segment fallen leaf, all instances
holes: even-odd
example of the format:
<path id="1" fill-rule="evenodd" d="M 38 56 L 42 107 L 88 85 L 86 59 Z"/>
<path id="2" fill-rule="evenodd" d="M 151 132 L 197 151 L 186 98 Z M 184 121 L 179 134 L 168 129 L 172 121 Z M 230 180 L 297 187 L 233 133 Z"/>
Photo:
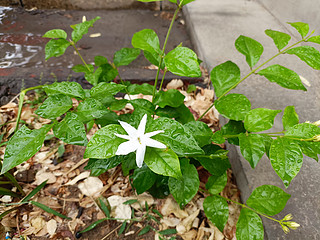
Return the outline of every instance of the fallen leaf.
<path id="1" fill-rule="evenodd" d="M 90 176 L 90 172 L 88 171 L 84 172 L 83 172 L 72 180 L 65 184 L 66 186 L 70 185 L 74 185 L 75 184 L 79 181 L 89 177 Z"/>
<path id="2" fill-rule="evenodd" d="M 177 232 L 181 234 L 188 232 L 191 228 L 193 224 L 194 219 L 199 215 L 200 209 L 199 209 L 192 214 L 183 220 L 176 228 Z"/>
<path id="3" fill-rule="evenodd" d="M 128 205 L 123 204 L 124 202 L 128 200 L 128 198 L 119 196 L 118 195 L 114 195 L 107 198 L 111 208 L 111 216 L 113 216 L 115 218 L 127 219 L 131 219 L 131 207 Z M 121 222 L 123 222 L 123 220 L 118 220 Z"/>
<path id="4" fill-rule="evenodd" d="M 35 177 L 36 181 L 32 184 L 39 185 L 46 180 L 48 180 L 46 184 L 55 183 L 57 179 L 55 175 L 54 174 L 50 172 L 46 172 L 45 168 L 44 170 L 40 170 L 39 173 L 38 171 Z"/>
<path id="5" fill-rule="evenodd" d="M 100 194 L 100 192 L 103 188 L 103 184 L 101 180 L 99 178 L 95 177 L 90 177 L 86 179 L 82 182 L 83 183 L 78 184 L 78 187 L 82 193 L 83 194 L 87 196 L 98 197 Z"/>
<path id="6" fill-rule="evenodd" d="M 175 200 L 171 197 L 168 197 L 165 202 L 166 203 L 162 206 L 161 213 L 165 216 L 167 216 L 171 214 L 172 212 L 176 217 L 180 218 L 184 218 L 188 217 L 188 213 L 185 211 L 181 210 L 179 206 Z"/>
<path id="7" fill-rule="evenodd" d="M 169 89 L 178 89 L 183 87 L 184 85 L 183 81 L 179 79 L 175 79 L 171 80 L 167 85 L 166 88 Z"/>

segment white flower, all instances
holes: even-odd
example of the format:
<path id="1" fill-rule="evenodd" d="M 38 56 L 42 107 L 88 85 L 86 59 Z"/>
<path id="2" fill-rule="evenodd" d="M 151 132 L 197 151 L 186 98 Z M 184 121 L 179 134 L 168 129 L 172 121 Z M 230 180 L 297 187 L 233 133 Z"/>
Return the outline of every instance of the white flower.
<path id="1" fill-rule="evenodd" d="M 163 130 L 153 131 L 154 132 L 145 133 L 146 122 L 147 120 L 147 115 L 145 114 L 142 118 L 137 130 L 129 124 L 125 122 L 119 121 L 120 124 L 129 135 L 115 134 L 116 136 L 130 141 L 128 141 L 120 144 L 117 150 L 116 155 L 126 155 L 132 152 L 136 151 L 136 163 L 139 168 L 141 168 L 143 163 L 146 149 L 147 146 L 157 148 L 166 148 L 166 145 L 155 140 L 150 138 L 151 137 L 159 133 L 163 133 Z"/>

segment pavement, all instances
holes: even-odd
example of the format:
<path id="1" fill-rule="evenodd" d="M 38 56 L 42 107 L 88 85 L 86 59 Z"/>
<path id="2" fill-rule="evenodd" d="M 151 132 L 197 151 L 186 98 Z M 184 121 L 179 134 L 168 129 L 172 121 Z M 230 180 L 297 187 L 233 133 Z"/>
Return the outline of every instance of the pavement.
<path id="1" fill-rule="evenodd" d="M 88 33 L 101 33 L 101 37 L 95 38 L 85 37 L 80 43 L 79 49 L 88 62 L 92 62 L 95 55 L 102 55 L 112 60 L 113 53 L 123 47 L 129 47 L 133 33 L 145 28 L 153 28 L 158 34 L 162 43 L 170 22 L 170 13 L 138 9 L 110 11 L 105 10 L 85 11 L 41 10 L 25 11 L 21 9 L 0 9 L 0 103 L 8 100 L 8 95 L 18 93 L 21 88 L 37 85 L 41 83 L 70 79 L 76 80 L 86 87 L 86 82 L 81 74 L 74 74 L 71 70 L 72 66 L 81 62 L 71 49 L 62 57 L 44 61 L 44 48 L 46 41 L 40 37 L 47 31 L 56 28 L 62 28 L 70 34 L 70 25 L 81 21 L 83 15 L 90 19 L 98 15 L 102 17 Z M 264 34 L 265 29 L 272 29 L 294 34 L 296 39 L 300 38 L 286 22 L 305 21 L 319 33 L 320 29 L 317 24 L 320 15 L 316 12 L 320 5 L 317 0 L 289 0 L 283 1 L 271 0 L 267 1 L 249 0 L 197 0 L 184 7 L 183 11 L 186 25 L 179 18 L 170 38 L 168 51 L 182 42 L 184 46 L 194 48 L 210 72 L 214 66 L 230 59 L 240 67 L 243 76 L 250 71 L 243 56 L 234 48 L 234 41 L 241 34 L 251 37 L 262 43 L 265 50 L 260 62 L 269 58 L 277 52 L 271 39 Z M 279 225 L 267 219 L 263 219 L 266 240 L 284 239 L 297 240 L 320 240 L 320 186 L 320 165 L 312 159 L 305 157 L 303 166 L 298 175 L 292 182 L 288 189 L 284 189 L 282 182 L 272 169 L 269 161 L 265 156 L 253 171 L 250 166 L 241 156 L 239 149 L 233 146 L 228 146 L 233 170 L 244 201 L 248 198 L 253 189 L 264 184 L 273 184 L 282 188 L 292 196 L 283 212 L 276 217 L 280 219 L 291 212 L 296 222 L 300 223 L 301 227 L 285 235 Z M 253 108 L 262 107 L 282 110 L 289 105 L 295 105 L 301 122 L 320 120 L 320 88 L 319 73 L 311 68 L 294 56 L 281 56 L 272 63 L 282 64 L 294 70 L 310 82 L 307 92 L 284 89 L 258 76 L 253 76 L 239 85 L 233 92 L 245 94 L 251 102 Z M 131 65 L 120 69 L 122 78 L 131 81 L 152 81 L 156 74 L 142 56 Z M 282 130 L 280 113 L 275 122 L 274 131 Z M 166 74 L 167 81 L 177 76 Z M 222 125 L 225 120 L 221 119 Z"/>
<path id="2" fill-rule="evenodd" d="M 299 36 L 287 22 L 305 21 L 310 24 L 311 30 L 315 29 L 319 35 L 320 29 L 317 20 L 319 16 L 317 10 L 320 5 L 319 1 L 279 1 L 275 0 L 267 1 L 229 0 L 224 1 L 218 0 L 196 0 L 185 7 L 183 11 L 192 41 L 197 52 L 210 72 L 215 66 L 229 60 L 235 62 L 240 68 L 243 77 L 251 71 L 245 61 L 245 57 L 234 48 L 234 41 L 241 35 L 248 36 L 260 42 L 265 47 L 260 63 L 277 53 L 277 49 L 274 45 L 272 39 L 264 34 L 264 30 L 271 29 L 294 34 L 294 40 L 298 40 Z M 281 219 L 288 213 L 292 213 L 295 221 L 301 224 L 300 228 L 293 230 L 288 234 L 284 234 L 279 224 L 264 218 L 263 219 L 265 230 L 265 239 L 272 240 L 279 239 L 302 240 L 320 240 L 320 174 L 320 164 L 314 160 L 305 156 L 303 165 L 297 177 L 293 179 L 289 187 L 285 189 L 281 181 L 272 168 L 270 162 L 265 155 L 255 169 L 251 169 L 249 163 L 241 157 L 239 147 L 228 145 L 230 152 L 229 156 L 243 202 L 247 199 L 254 188 L 266 184 L 272 184 L 280 187 L 288 193 L 292 195 L 285 208 L 276 218 Z M 282 110 L 289 105 L 294 105 L 300 118 L 300 122 L 311 121 L 316 121 L 320 119 L 320 90 L 319 71 L 314 70 L 294 56 L 280 56 L 269 64 L 282 64 L 295 71 L 309 81 L 310 85 L 306 92 L 284 89 L 260 76 L 253 76 L 241 83 L 233 92 L 246 95 L 252 104 L 252 108 L 259 107 Z M 274 132 L 282 131 L 281 114 L 275 120 Z M 221 119 L 222 124 L 227 120 Z"/>

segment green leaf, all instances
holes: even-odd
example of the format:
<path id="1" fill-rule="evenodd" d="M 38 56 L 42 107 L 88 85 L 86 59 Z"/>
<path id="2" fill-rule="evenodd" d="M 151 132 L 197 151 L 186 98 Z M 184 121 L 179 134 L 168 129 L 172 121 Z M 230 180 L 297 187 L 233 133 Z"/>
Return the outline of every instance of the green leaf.
<path id="1" fill-rule="evenodd" d="M 106 218 L 105 218 L 98 220 L 93 223 L 79 233 L 83 233 L 91 230 L 95 228 L 96 226 L 105 221 L 109 219 Z"/>
<path id="2" fill-rule="evenodd" d="M 166 91 L 160 91 L 156 93 L 154 101 L 154 104 L 159 105 L 159 107 L 164 108 L 165 106 L 178 107 L 184 103 L 185 96 L 176 89 L 170 89 Z"/>
<path id="3" fill-rule="evenodd" d="M 66 143 L 75 145 L 86 146 L 88 142 L 84 125 L 80 120 L 77 114 L 69 112 L 63 120 L 54 126 L 53 131 L 54 131 L 54 135 L 61 140 Z"/>
<path id="4" fill-rule="evenodd" d="M 67 48 L 71 45 L 69 41 L 68 41 L 64 39 L 61 38 L 57 39 L 52 39 L 46 44 L 45 49 L 45 60 L 47 61 L 49 58 L 54 57 L 58 57 L 62 55 L 63 55 Z"/>
<path id="5" fill-rule="evenodd" d="M 41 37 L 48 38 L 60 38 L 65 39 L 67 38 L 67 34 L 64 30 L 60 29 L 53 29 L 48 31 Z"/>
<path id="6" fill-rule="evenodd" d="M 90 93 L 91 97 L 94 98 L 99 99 L 98 95 L 99 96 L 104 95 L 114 95 L 127 87 L 121 84 L 117 84 L 112 82 L 111 83 L 101 82 L 99 84 L 91 88 Z"/>
<path id="7" fill-rule="evenodd" d="M 241 121 L 237 121 L 231 120 L 221 128 L 222 135 L 227 138 L 227 139 L 230 144 L 239 145 L 239 141 L 238 137 L 231 137 L 229 136 L 236 135 L 237 135 L 241 133 L 245 133 L 246 131 L 245 127 L 244 129 L 244 123 Z"/>
<path id="8" fill-rule="evenodd" d="M 110 158 L 104 159 L 95 159 L 91 158 L 88 162 L 84 169 L 87 170 L 91 170 L 91 175 L 95 175 L 97 174 L 92 174 L 92 172 L 99 173 L 103 173 L 110 169 L 111 169 L 117 166 L 123 161 L 124 157 L 125 156 L 121 155 L 119 156 L 114 156 Z"/>
<path id="9" fill-rule="evenodd" d="M 299 118 L 295 110 L 295 107 L 293 106 L 287 106 L 284 111 L 283 118 L 282 116 L 283 129 L 286 130 L 287 130 L 295 125 L 299 123 Z"/>
<path id="10" fill-rule="evenodd" d="M 103 199 L 105 198 L 101 197 L 103 196 L 99 197 L 99 201 L 100 205 L 101 208 L 107 218 L 110 218 L 110 211 L 106 204 L 105 203 Z"/>
<path id="11" fill-rule="evenodd" d="M 111 103 L 109 107 L 110 110 L 114 111 L 118 111 L 124 109 L 122 108 L 126 108 L 125 107 L 129 101 L 125 99 L 118 99 L 120 100 L 116 100 Z"/>
<path id="12" fill-rule="evenodd" d="M 130 170 L 137 168 L 136 161 L 136 157 L 135 153 L 132 152 L 127 155 L 122 155 L 123 159 L 122 157 L 121 165 L 122 171 L 124 176 L 128 176 L 130 172 Z"/>
<path id="13" fill-rule="evenodd" d="M 156 66 L 159 66 L 160 65 L 161 55 L 158 55 L 160 54 L 156 52 L 152 52 L 152 53 L 147 51 L 143 51 L 143 53 L 146 59 L 152 64 Z M 162 61 L 162 63 L 160 69 L 164 69 L 165 65 L 164 61 Z"/>
<path id="14" fill-rule="evenodd" d="M 221 64 L 215 67 L 211 72 L 210 76 L 215 92 L 217 98 L 219 98 L 232 89 L 240 82 L 240 70 L 238 66 L 234 63 L 230 61 Z"/>
<path id="15" fill-rule="evenodd" d="M 211 139 L 213 135 L 212 131 L 208 126 L 206 123 L 199 121 L 191 121 L 184 125 L 186 131 L 194 137 L 200 147 L 202 147 L 211 143 Z"/>
<path id="16" fill-rule="evenodd" d="M 318 160 L 318 154 L 320 154 L 320 143 L 318 142 L 304 142 L 298 141 L 298 143 L 303 153 L 304 154 L 309 157 L 315 159 L 317 162 Z"/>
<path id="17" fill-rule="evenodd" d="M 244 121 L 244 125 L 245 129 L 251 132 L 257 132 L 264 131 L 269 129 L 273 126 L 274 122 L 274 118 L 275 118 L 277 114 L 281 112 L 281 110 L 274 110 L 263 108 L 255 108 L 257 109 L 252 109 L 246 116 Z"/>
<path id="18" fill-rule="evenodd" d="M 292 195 L 288 194 L 278 187 L 271 185 L 263 185 L 259 187 L 255 188 L 248 199 L 247 198 L 246 204 L 250 207 L 256 210 L 261 213 L 271 216 L 275 215 L 279 213 L 283 210 L 286 205 L 287 202 L 291 196 Z"/>
<path id="19" fill-rule="evenodd" d="M 42 189 L 46 184 L 48 180 L 46 180 L 44 181 L 34 189 L 26 196 L 21 200 L 21 203 L 25 203 L 27 202 Z"/>
<path id="20" fill-rule="evenodd" d="M 65 82 L 56 82 L 50 85 L 46 85 L 44 88 L 45 91 L 47 95 L 51 95 L 60 94 L 66 95 L 73 98 L 77 98 L 84 99 L 85 97 L 85 93 L 83 89 L 79 83 L 75 82 L 69 82 L 63 81 Z"/>
<path id="21" fill-rule="evenodd" d="M 183 6 L 191 2 L 196 1 L 194 0 L 183 0 L 181 1 L 180 2 L 181 6 Z M 174 1 L 175 1 L 176 0 L 174 0 Z"/>
<path id="22" fill-rule="evenodd" d="M 137 192 L 137 194 L 141 194 L 146 191 L 152 187 L 156 180 L 156 174 L 149 169 L 147 165 L 144 164 L 141 168 L 136 168 L 132 176 L 132 181 L 133 185 Z"/>
<path id="23" fill-rule="evenodd" d="M 65 113 L 71 108 L 72 108 L 72 103 L 73 105 L 71 98 L 65 95 L 59 94 L 57 95 L 53 95 L 48 97 L 35 112 L 35 113 L 43 118 L 50 119 L 55 119 Z"/>
<path id="24" fill-rule="evenodd" d="M 189 160 L 185 158 L 183 158 L 180 162 L 181 166 L 182 178 L 169 178 L 168 184 L 169 186 L 170 192 L 181 208 L 185 207 L 187 203 L 189 203 L 197 193 L 199 188 L 200 183 L 198 174 L 197 170 L 195 166 L 191 164 L 189 164 Z"/>
<path id="25" fill-rule="evenodd" d="M 125 140 L 120 138 L 115 135 L 115 133 L 119 134 L 123 134 L 126 135 L 126 133 L 124 129 L 119 125 L 112 124 L 104 127 L 100 129 L 93 135 L 88 144 L 84 155 L 84 158 L 92 158 L 103 159 L 110 158 L 114 156 L 118 148 L 121 143 L 127 141 Z"/>
<path id="26" fill-rule="evenodd" d="M 314 36 L 309 38 L 308 38 L 307 42 L 311 42 L 315 43 L 320 44 L 320 36 Z"/>
<path id="27" fill-rule="evenodd" d="M 270 150 L 270 157 L 271 164 L 273 168 L 278 175 L 282 180 L 286 188 L 288 187 L 293 178 L 297 175 L 300 170 L 303 161 L 303 157 L 301 149 L 297 143 L 288 139 L 284 138 L 276 138 L 272 143 Z"/>
<path id="28" fill-rule="evenodd" d="M 103 106 L 101 102 L 93 98 L 87 98 L 87 99 L 80 103 L 77 108 L 77 112 L 76 112 L 80 120 L 85 123 L 91 121 L 92 119 L 96 119 L 100 118 L 109 111 Z"/>
<path id="29" fill-rule="evenodd" d="M 103 127 L 110 124 L 117 124 L 119 119 L 119 116 L 114 112 L 110 110 L 106 109 L 105 111 L 104 109 L 102 116 L 96 119 L 95 122 Z"/>
<path id="30" fill-rule="evenodd" d="M 300 123 L 302 124 L 297 124 L 288 129 L 286 133 L 285 131 L 285 136 L 290 137 L 292 137 L 302 139 L 308 139 L 320 134 L 320 128 L 313 124 L 309 123 Z"/>
<path id="31" fill-rule="evenodd" d="M 74 66 L 73 65 L 72 70 L 77 73 L 79 72 L 88 73 L 86 74 L 94 72 L 94 68 L 93 65 L 89 64 L 85 65 L 87 66 L 80 64 Z"/>
<path id="32" fill-rule="evenodd" d="M 98 55 L 94 57 L 94 60 L 95 66 L 99 66 L 98 67 L 102 65 L 107 64 L 109 63 L 107 58 L 103 56 Z"/>
<path id="33" fill-rule="evenodd" d="M 159 39 L 156 33 L 151 29 L 145 29 L 135 33 L 132 38 L 132 40 L 131 42 L 133 47 L 136 48 L 156 54 L 161 54 Z"/>
<path id="34" fill-rule="evenodd" d="M 296 90 L 300 90 L 307 91 L 307 90 L 302 83 L 300 78 L 298 74 L 295 72 L 291 70 L 280 65 L 276 64 L 277 65 L 272 65 L 258 72 L 258 74 L 263 76 L 267 78 L 270 82 L 274 82 L 281 86 L 285 88 Z"/>
<path id="35" fill-rule="evenodd" d="M 17 131 L 9 141 L 6 148 L 3 162 L 3 166 L 1 170 L 1 174 L 2 174 L 31 158 L 34 154 L 40 150 L 44 141 L 46 135 L 53 126 L 49 124 L 42 127 L 43 128 L 31 130 L 24 125 Z"/>
<path id="36" fill-rule="evenodd" d="M 181 176 L 180 164 L 178 156 L 170 149 L 168 149 L 162 150 L 164 149 L 150 148 L 150 147 L 146 149 L 146 153 L 144 161 L 149 168 L 155 173 L 165 176 L 168 176 L 176 178 L 182 177 Z"/>
<path id="37" fill-rule="evenodd" d="M 227 222 L 229 216 L 229 212 L 228 203 L 224 199 L 217 195 L 206 197 L 203 203 L 204 211 L 209 220 L 222 232 Z"/>
<path id="38" fill-rule="evenodd" d="M 138 236 L 141 236 L 149 232 L 151 229 L 149 225 L 148 225 L 143 228 L 142 229 L 139 233 Z"/>
<path id="39" fill-rule="evenodd" d="M 169 177 L 160 175 L 157 175 L 157 178 L 155 183 L 154 184 L 148 191 L 152 196 L 156 198 L 160 198 L 162 199 L 167 197 L 170 193 L 170 191 L 168 185 L 168 181 Z"/>
<path id="40" fill-rule="evenodd" d="M 118 75 L 118 70 L 108 63 L 107 63 L 100 66 L 99 67 L 95 72 L 94 74 L 94 78 L 96 83 L 103 82 L 109 82 L 115 79 Z"/>
<path id="41" fill-rule="evenodd" d="M 30 201 L 30 203 L 39 208 L 40 208 L 45 211 L 61 218 L 70 220 L 72 219 L 52 209 L 41 203 L 33 201 Z"/>
<path id="42" fill-rule="evenodd" d="M 88 33 L 88 29 L 93 26 L 93 25 L 96 21 L 100 19 L 100 17 L 97 17 L 89 21 L 85 21 L 81 23 L 74 25 L 71 26 L 71 27 L 73 30 L 72 35 L 72 39 L 74 42 L 75 43 L 79 41 L 83 36 L 84 35 Z"/>
<path id="43" fill-rule="evenodd" d="M 262 157 L 265 151 L 264 138 L 259 135 L 255 134 L 250 134 L 246 135 L 245 133 L 241 133 L 239 136 L 239 140 L 241 153 L 244 158 L 249 162 L 252 168 L 255 168 L 258 163 Z"/>
<path id="44" fill-rule="evenodd" d="M 293 23 L 288 22 L 288 24 L 289 24 L 297 30 L 300 34 L 303 39 L 308 33 L 309 31 L 309 25 L 305 23 L 301 22 L 291 22 Z"/>
<path id="45" fill-rule="evenodd" d="M 279 51 L 285 47 L 286 46 L 287 46 L 291 38 L 291 36 L 285 33 L 268 29 L 269 30 L 265 30 L 265 34 L 272 38 L 275 44 Z"/>
<path id="46" fill-rule="evenodd" d="M 239 121 L 240 120 L 244 120 L 246 115 L 250 110 L 251 108 L 251 104 L 247 97 L 241 94 L 229 94 L 225 96 L 224 96 L 219 100 L 215 102 L 215 106 L 221 115 L 225 117 L 230 119 Z"/>
<path id="47" fill-rule="evenodd" d="M 164 58 L 164 61 L 166 66 L 169 71 L 176 75 L 180 76 L 195 77 L 199 77 L 202 75 L 196 53 L 190 49 L 185 47 L 178 47 L 168 53 Z"/>
<path id="48" fill-rule="evenodd" d="M 136 199 L 131 199 L 126 201 L 122 204 L 126 205 L 130 205 L 138 202 L 138 200 Z"/>
<path id="49" fill-rule="evenodd" d="M 167 235 L 176 234 L 177 232 L 178 231 L 174 228 L 175 229 L 168 229 L 160 231 L 159 230 L 159 234 L 163 235 Z"/>
<path id="50" fill-rule="evenodd" d="M 122 49 L 116 52 L 115 52 L 113 60 L 114 64 L 118 67 L 120 66 L 124 66 L 128 65 L 137 58 L 140 54 L 140 49 L 134 48 L 122 48 Z"/>
<path id="51" fill-rule="evenodd" d="M 192 121 L 195 121 L 193 114 L 189 111 L 191 110 L 183 104 L 179 105 L 181 106 L 175 108 L 173 107 L 167 106 L 163 108 L 158 107 L 155 112 L 156 114 L 157 115 L 161 117 L 173 118 L 177 121 L 183 124 L 185 124 Z"/>
<path id="52" fill-rule="evenodd" d="M 226 172 L 219 176 L 218 175 L 214 175 L 210 176 L 205 186 L 208 190 L 210 194 L 215 195 L 213 194 L 218 194 L 223 191 L 227 183 L 227 172 Z"/>
<path id="53" fill-rule="evenodd" d="M 141 94 L 139 93 L 146 95 L 152 95 L 153 91 L 153 86 L 147 83 L 144 83 L 140 85 L 139 84 L 135 84 L 129 85 L 128 90 L 128 92 L 132 95 Z"/>
<path id="54" fill-rule="evenodd" d="M 242 208 L 240 214 L 236 227 L 236 236 L 237 240 L 263 240 L 264 238 L 264 230 L 263 226 L 262 221 L 258 214 L 248 209 L 244 208 Z"/>
<path id="55" fill-rule="evenodd" d="M 188 86 L 187 93 L 191 93 L 196 91 L 197 89 L 196 85 L 191 84 L 189 85 Z"/>
<path id="56" fill-rule="evenodd" d="M 235 46 L 237 50 L 241 53 L 246 56 L 246 60 L 251 69 L 253 67 L 254 67 L 259 60 L 261 55 L 262 55 L 263 51 L 264 50 L 262 45 L 254 39 L 242 35 L 240 36 L 239 36 L 235 42 Z"/>
<path id="57" fill-rule="evenodd" d="M 262 137 L 263 137 L 264 140 L 265 150 L 267 156 L 269 159 L 269 154 L 271 145 L 273 141 L 273 138 L 266 134 L 258 134 Z"/>
<path id="58" fill-rule="evenodd" d="M 186 132 L 183 126 L 178 122 L 172 119 L 161 117 L 151 122 L 147 132 L 159 130 L 163 130 L 165 133 L 160 133 L 153 137 L 155 139 L 165 143 L 177 154 L 183 156 L 188 155 L 203 154 L 203 150 L 199 147 L 196 141 L 193 136 Z"/>
<path id="59" fill-rule="evenodd" d="M 320 70 L 320 52 L 316 49 L 310 46 L 300 46 L 288 50 L 286 53 L 291 54 L 293 54 L 300 58 L 303 61 L 313 68 L 313 69 Z"/>
<path id="60" fill-rule="evenodd" d="M 0 188 L 0 195 L 3 196 L 5 195 L 19 198 L 21 196 L 15 192 L 12 191 L 8 189 L 1 187 Z"/>
<path id="61" fill-rule="evenodd" d="M 149 115 L 153 115 L 155 110 L 155 106 L 148 100 L 144 99 L 133 99 L 135 100 L 130 100 L 130 102 L 134 108 L 136 113 L 141 113 L 141 115 L 147 114 Z"/>

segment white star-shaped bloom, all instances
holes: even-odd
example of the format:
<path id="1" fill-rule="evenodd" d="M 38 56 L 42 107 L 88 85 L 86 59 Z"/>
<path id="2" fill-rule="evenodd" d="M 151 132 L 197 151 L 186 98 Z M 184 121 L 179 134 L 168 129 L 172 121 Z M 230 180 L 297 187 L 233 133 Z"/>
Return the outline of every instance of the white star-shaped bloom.
<path id="1" fill-rule="evenodd" d="M 166 148 L 166 145 L 160 142 L 150 138 L 151 137 L 164 132 L 163 130 L 153 131 L 154 132 L 145 133 L 145 129 L 147 120 L 147 113 L 142 118 L 137 130 L 129 124 L 123 121 L 119 121 L 120 124 L 129 135 L 115 134 L 116 136 L 130 141 L 128 141 L 120 144 L 117 150 L 116 155 L 126 155 L 132 152 L 136 151 L 136 163 L 139 168 L 141 168 L 143 163 L 146 149 L 147 146 L 157 148 Z"/>

